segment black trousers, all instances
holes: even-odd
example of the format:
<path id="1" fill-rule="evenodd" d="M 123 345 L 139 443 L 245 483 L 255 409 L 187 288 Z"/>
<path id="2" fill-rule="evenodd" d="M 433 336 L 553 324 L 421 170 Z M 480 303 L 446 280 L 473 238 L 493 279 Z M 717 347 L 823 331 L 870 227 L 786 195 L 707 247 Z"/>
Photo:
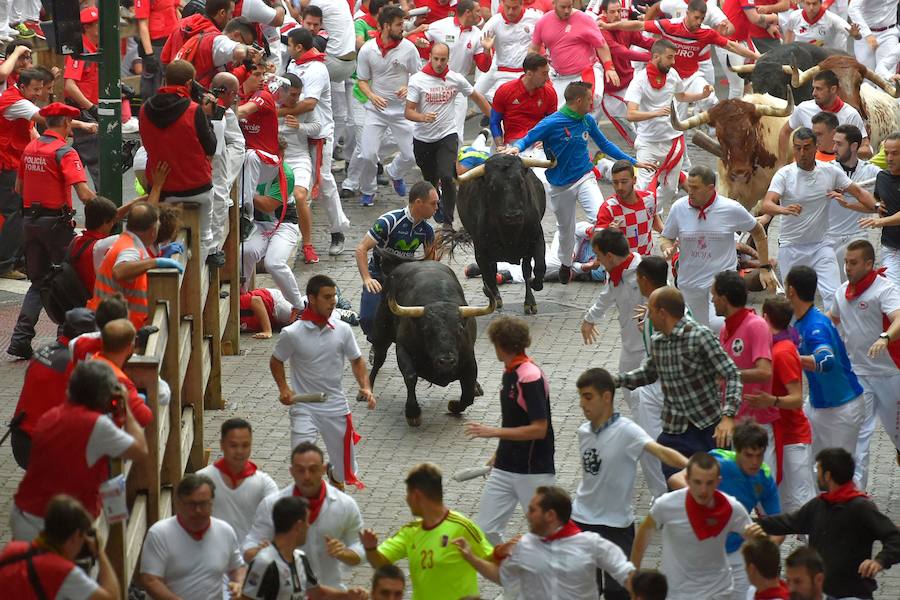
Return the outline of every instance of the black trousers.
<path id="1" fill-rule="evenodd" d="M 91 133 L 78 129 L 72 132 L 73 140 L 72 146 L 78 154 L 84 166 L 90 174 L 95 189 L 99 189 L 99 135 L 96 133 Z M 89 123 L 98 122 L 91 113 L 82 110 L 79 119 L 84 122 Z"/>
<path id="2" fill-rule="evenodd" d="M 151 96 L 155 95 L 162 84 L 163 76 L 163 67 L 160 62 L 160 56 L 163 48 L 166 42 L 166 38 L 151 39 L 151 43 L 158 66 L 156 73 L 150 73 L 145 67 L 142 72 L 140 86 L 140 94 L 142 102 L 146 102 Z M 142 59 L 144 55 L 143 48 L 139 41 L 138 46 L 139 55 Z"/>
<path id="3" fill-rule="evenodd" d="M 626 557 L 630 557 L 635 535 L 634 524 L 624 528 L 608 527 L 610 526 L 576 523 L 581 530 L 597 533 L 607 540 L 617 545 L 624 553 Z M 630 596 L 626 589 L 617 582 L 614 578 L 604 571 L 597 569 L 598 598 L 602 596 L 607 600 L 628 600 Z"/>
<path id="4" fill-rule="evenodd" d="M 17 176 L 16 171 L 12 170 L 0 171 L 0 213 L 5 219 L 0 235 L 0 274 L 5 273 L 15 268 L 22 255 L 23 239 L 22 212 L 22 198 L 14 189 Z"/>
<path id="5" fill-rule="evenodd" d="M 444 223 L 452 224 L 456 200 L 455 170 L 458 148 L 458 135 L 454 133 L 434 142 L 425 142 L 417 139 L 413 139 L 413 149 L 416 162 L 420 169 L 424 179 L 439 189 Z"/>

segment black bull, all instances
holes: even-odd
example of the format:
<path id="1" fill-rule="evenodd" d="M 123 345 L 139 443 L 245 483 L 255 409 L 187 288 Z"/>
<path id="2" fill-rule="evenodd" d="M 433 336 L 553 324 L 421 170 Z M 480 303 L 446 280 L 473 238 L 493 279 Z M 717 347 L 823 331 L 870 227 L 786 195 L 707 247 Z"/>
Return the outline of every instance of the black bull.
<path id="1" fill-rule="evenodd" d="M 474 352 L 474 345 L 477 333 L 475 317 L 491 313 L 494 309 L 493 303 L 486 307 L 471 307 L 467 305 L 463 290 L 456 276 L 449 267 L 435 261 L 415 261 L 402 264 L 391 270 L 386 278 L 384 291 L 377 315 L 378 332 L 372 344 L 373 361 L 370 379 L 373 389 L 378 371 L 384 363 L 391 343 L 395 344 L 397 362 L 407 388 L 405 415 L 409 425 L 418 426 L 421 422 L 421 412 L 416 395 L 416 383 L 420 377 L 443 388 L 453 381 L 459 380 L 461 388 L 461 399 L 448 402 L 448 411 L 459 414 L 474 402 L 474 396 L 482 394 L 477 379 L 477 365 Z"/>
<path id="2" fill-rule="evenodd" d="M 497 154 L 489 158 L 485 163 L 460 176 L 460 185 L 457 203 L 457 211 L 464 227 L 474 246 L 475 258 L 482 275 L 484 294 L 502 308 L 502 301 L 496 279 L 498 261 L 521 264 L 525 281 L 525 295 L 524 310 L 526 314 L 536 314 L 537 308 L 532 290 L 541 291 L 546 268 L 544 236 L 541 223 L 546 207 L 544 187 L 528 166 L 550 166 L 550 162 L 518 157 L 505 154 Z M 534 276 L 532 280 L 532 260 L 534 264 Z"/>
<path id="3" fill-rule="evenodd" d="M 809 82 L 798 88 L 790 88 L 790 75 L 784 73 L 783 66 L 790 66 L 794 61 L 800 70 L 805 70 L 813 67 L 830 56 L 847 54 L 837 49 L 818 46 L 803 42 L 794 42 L 790 44 L 779 45 L 764 53 L 756 64 L 730 68 L 752 84 L 754 93 L 768 95 L 786 100 L 786 90 L 792 89 L 795 105 L 812 98 L 812 83 Z"/>

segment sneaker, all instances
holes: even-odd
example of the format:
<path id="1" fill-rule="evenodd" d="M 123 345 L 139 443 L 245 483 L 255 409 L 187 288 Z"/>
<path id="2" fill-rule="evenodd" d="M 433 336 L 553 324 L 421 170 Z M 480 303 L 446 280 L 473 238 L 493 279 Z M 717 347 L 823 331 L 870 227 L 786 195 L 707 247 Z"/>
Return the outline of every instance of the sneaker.
<path id="1" fill-rule="evenodd" d="M 14 29 L 17 37 L 21 39 L 30 39 L 36 36 L 35 32 L 28 28 L 25 23 L 19 23 Z"/>
<path id="2" fill-rule="evenodd" d="M 373 194 L 362 194 L 360 201 L 360 206 L 365 207 L 370 207 L 374 205 L 374 201 L 375 195 Z"/>
<path id="3" fill-rule="evenodd" d="M 357 195 L 356 191 L 345 188 L 342 187 L 339 192 L 339 197 L 343 199 L 351 198 Z"/>
<path id="4" fill-rule="evenodd" d="M 33 350 L 30 346 L 16 347 L 10 346 L 7 350 L 7 354 L 11 357 L 16 360 L 29 360 L 34 354 Z"/>
<path id="5" fill-rule="evenodd" d="M 311 244 L 304 244 L 302 249 L 303 253 L 304 259 L 305 264 L 314 264 L 319 262 L 319 258 Z"/>
<path id="6" fill-rule="evenodd" d="M 342 254 L 344 250 L 345 237 L 343 233 L 331 233 L 331 243 L 328 251 L 328 255 L 335 256 Z"/>
<path id="7" fill-rule="evenodd" d="M 561 265 L 558 272 L 559 283 L 564 285 L 568 284 L 571 278 L 572 271 L 571 266 Z"/>
<path id="8" fill-rule="evenodd" d="M 220 268 L 225 265 L 226 259 L 224 252 L 220 250 L 216 250 L 209 254 L 206 259 L 206 264 L 213 268 Z"/>
<path id="9" fill-rule="evenodd" d="M 139 122 L 137 118 L 131 117 L 129 120 L 122 124 L 121 132 L 123 135 L 128 134 L 135 134 L 139 132 Z"/>
<path id="10" fill-rule="evenodd" d="M 478 267 L 477 263 L 469 263 L 464 269 L 464 274 L 466 278 L 475 278 L 480 276 L 481 274 L 480 268 Z"/>
<path id="11" fill-rule="evenodd" d="M 401 197 L 405 197 L 407 193 L 406 182 L 402 179 L 396 179 L 392 180 L 393 189 L 394 189 L 397 195 Z"/>
<path id="12" fill-rule="evenodd" d="M 45 35 L 41 28 L 40 23 L 36 21 L 26 21 L 24 24 L 27 29 L 31 31 L 34 36 L 40 39 L 46 39 Z"/>
<path id="13" fill-rule="evenodd" d="M 21 281 L 27 279 L 27 275 L 19 270 L 12 269 L 0 275 L 0 278 Z"/>
<path id="14" fill-rule="evenodd" d="M 359 315 L 354 311 L 350 309 L 336 308 L 335 307 L 334 311 L 339 317 L 340 320 L 345 322 L 352 326 L 356 326 L 359 325 Z"/>

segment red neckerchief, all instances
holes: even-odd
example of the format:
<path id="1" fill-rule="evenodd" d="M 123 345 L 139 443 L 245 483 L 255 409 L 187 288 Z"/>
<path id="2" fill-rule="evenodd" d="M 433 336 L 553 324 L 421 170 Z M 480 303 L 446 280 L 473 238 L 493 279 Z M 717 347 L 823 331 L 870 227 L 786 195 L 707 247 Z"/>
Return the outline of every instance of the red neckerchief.
<path id="1" fill-rule="evenodd" d="M 309 303 L 301 314 L 300 320 L 309 321 L 317 325 L 324 325 L 334 330 L 334 326 L 330 323 L 328 318 L 314 311 Z"/>
<path id="2" fill-rule="evenodd" d="M 841 485 L 832 491 L 821 493 L 819 497 L 830 504 L 842 504 L 858 497 L 868 497 L 866 493 L 858 489 L 852 480 L 846 483 Z"/>
<path id="3" fill-rule="evenodd" d="M 449 72 L 449 68 L 444 71 L 443 73 L 439 73 L 434 70 L 430 62 L 427 62 L 423 68 L 422 67 L 422 72 L 427 75 L 429 75 L 442 80 L 446 80 L 447 73 Z"/>
<path id="4" fill-rule="evenodd" d="M 309 523 L 312 524 L 315 522 L 319 515 L 325 500 L 327 490 L 324 481 L 320 484 L 320 490 L 317 496 L 312 498 L 306 498 L 309 505 Z M 292 496 L 299 496 L 303 497 L 299 490 L 295 484 Z"/>
<path id="5" fill-rule="evenodd" d="M 459 20 L 457 15 L 454 15 L 453 20 L 455 25 L 459 28 L 461 33 L 471 30 L 473 28 L 470 26 L 466 27 L 461 24 Z"/>
<path id="6" fill-rule="evenodd" d="M 546 543 L 576 535 L 582 531 L 573 521 L 569 520 L 566 524 L 562 526 L 559 530 L 552 534 L 541 539 L 542 542 Z"/>
<path id="7" fill-rule="evenodd" d="M 837 95 L 834 102 L 830 107 L 820 107 L 822 111 L 836 114 L 842 109 L 844 105 L 844 101 Z"/>
<path id="8" fill-rule="evenodd" d="M 778 585 L 774 587 L 763 590 L 757 590 L 755 593 L 754 600 L 790 600 L 790 591 L 786 584 L 783 580 L 779 580 Z"/>
<path id="9" fill-rule="evenodd" d="M 872 270 L 857 282 L 854 284 L 849 282 L 845 292 L 845 298 L 850 301 L 854 300 L 862 295 L 874 282 L 878 276 L 883 276 L 886 270 L 885 266 L 880 268 Z"/>
<path id="10" fill-rule="evenodd" d="M 815 18 L 811 22 L 808 18 L 805 11 L 801 11 L 804 21 L 810 25 L 817 23 L 822 17 L 826 11 L 824 7 L 821 7 L 819 12 Z"/>
<path id="11" fill-rule="evenodd" d="M 653 62 L 648 62 L 646 66 L 648 80 L 652 88 L 657 90 L 662 89 L 666 82 L 667 78 L 667 74 L 662 73 Z"/>
<path id="12" fill-rule="evenodd" d="M 248 460 L 244 465 L 241 471 L 237 473 L 232 472 L 223 457 L 214 462 L 214 467 L 218 469 L 222 475 L 228 477 L 234 486 L 237 486 L 239 482 L 248 477 L 252 476 L 257 470 L 257 466 L 252 462 Z"/>
<path id="13" fill-rule="evenodd" d="M 730 339 L 746 318 L 751 314 L 755 314 L 754 310 L 745 307 L 738 310 L 731 315 L 725 318 L 724 329 L 724 339 Z"/>
<path id="14" fill-rule="evenodd" d="M 202 530 L 198 531 L 192 531 L 187 528 L 184 522 L 181 517 L 176 515 L 177 521 L 187 534 L 195 540 L 198 541 L 202 540 L 205 534 L 209 529 L 211 525 L 211 518 L 207 524 Z"/>
<path id="15" fill-rule="evenodd" d="M 378 47 L 383 57 L 385 57 L 389 51 L 398 46 L 402 40 L 394 40 L 392 39 L 385 44 L 382 39 L 381 35 L 375 36 L 375 39 Z"/>
<path id="16" fill-rule="evenodd" d="M 629 253 L 628 257 L 623 260 L 620 264 L 609 271 L 610 280 L 615 288 L 621 283 L 625 271 L 632 262 L 634 258 L 634 253 Z"/>
<path id="17" fill-rule="evenodd" d="M 698 220 L 707 220 L 707 216 L 706 211 L 715 201 L 717 197 L 717 192 L 714 191 L 711 197 L 707 203 L 700 207 L 698 207 L 691 205 L 693 208 L 697 208 L 699 210 L 698 215 Z"/>
<path id="18" fill-rule="evenodd" d="M 713 507 L 704 506 L 698 503 L 688 491 L 686 495 L 685 507 L 690 524 L 699 541 L 717 536 L 722 532 L 729 522 L 733 509 L 726 496 L 721 491 L 716 491 L 714 497 L 714 503 Z"/>
<path id="19" fill-rule="evenodd" d="M 511 360 L 509 365 L 505 367 L 505 373 L 511 373 L 517 370 L 518 367 L 527 362 L 532 362 L 532 359 L 523 353 L 517 355 Z"/>
<path id="20" fill-rule="evenodd" d="M 524 15 L 526 9 L 523 4 L 522 11 L 516 20 L 509 19 L 502 7 L 500 12 L 506 24 L 516 24 L 520 22 Z"/>
<path id="21" fill-rule="evenodd" d="M 157 92 L 159 94 L 174 94 L 186 98 L 190 98 L 190 93 L 187 87 L 182 85 L 167 85 L 159 88 Z"/>
<path id="22" fill-rule="evenodd" d="M 377 20 L 370 12 L 365 11 L 361 19 L 366 25 L 373 28 L 377 30 L 378 26 Z"/>
<path id="23" fill-rule="evenodd" d="M 325 62 L 325 54 L 321 52 L 315 48 L 311 48 L 306 51 L 299 57 L 294 61 L 298 65 L 314 61 L 318 61 Z"/>

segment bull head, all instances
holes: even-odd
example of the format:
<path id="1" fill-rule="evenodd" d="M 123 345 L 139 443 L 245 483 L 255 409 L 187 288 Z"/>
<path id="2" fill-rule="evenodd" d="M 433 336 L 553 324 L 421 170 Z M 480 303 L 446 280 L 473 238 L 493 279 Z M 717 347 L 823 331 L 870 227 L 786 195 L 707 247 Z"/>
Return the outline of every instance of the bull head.
<path id="1" fill-rule="evenodd" d="M 520 157 L 522 164 L 525 168 L 551 168 L 556 165 L 556 161 L 552 160 L 540 159 L 528 157 Z M 482 177 L 485 173 L 485 165 L 481 164 L 457 177 L 457 182 L 462 183 L 466 181 L 470 181 Z"/>
<path id="2" fill-rule="evenodd" d="M 415 318 L 423 316 L 425 311 L 425 306 L 405 306 L 399 305 L 393 297 L 390 297 L 388 301 L 389 308 L 394 315 L 401 317 L 406 317 Z M 496 307 L 496 303 L 494 298 L 490 298 L 488 306 L 459 306 L 459 313 L 461 318 L 484 316 L 493 313 Z"/>
<path id="3" fill-rule="evenodd" d="M 673 128 L 679 131 L 686 131 L 707 123 L 710 121 L 709 111 L 704 111 L 684 121 L 678 119 L 674 99 L 671 104 L 670 119 Z M 787 90 L 787 100 L 785 108 L 780 109 L 775 107 L 762 104 L 754 104 L 756 112 L 758 116 L 785 117 L 790 116 L 793 111 L 794 107 L 793 95 Z"/>

